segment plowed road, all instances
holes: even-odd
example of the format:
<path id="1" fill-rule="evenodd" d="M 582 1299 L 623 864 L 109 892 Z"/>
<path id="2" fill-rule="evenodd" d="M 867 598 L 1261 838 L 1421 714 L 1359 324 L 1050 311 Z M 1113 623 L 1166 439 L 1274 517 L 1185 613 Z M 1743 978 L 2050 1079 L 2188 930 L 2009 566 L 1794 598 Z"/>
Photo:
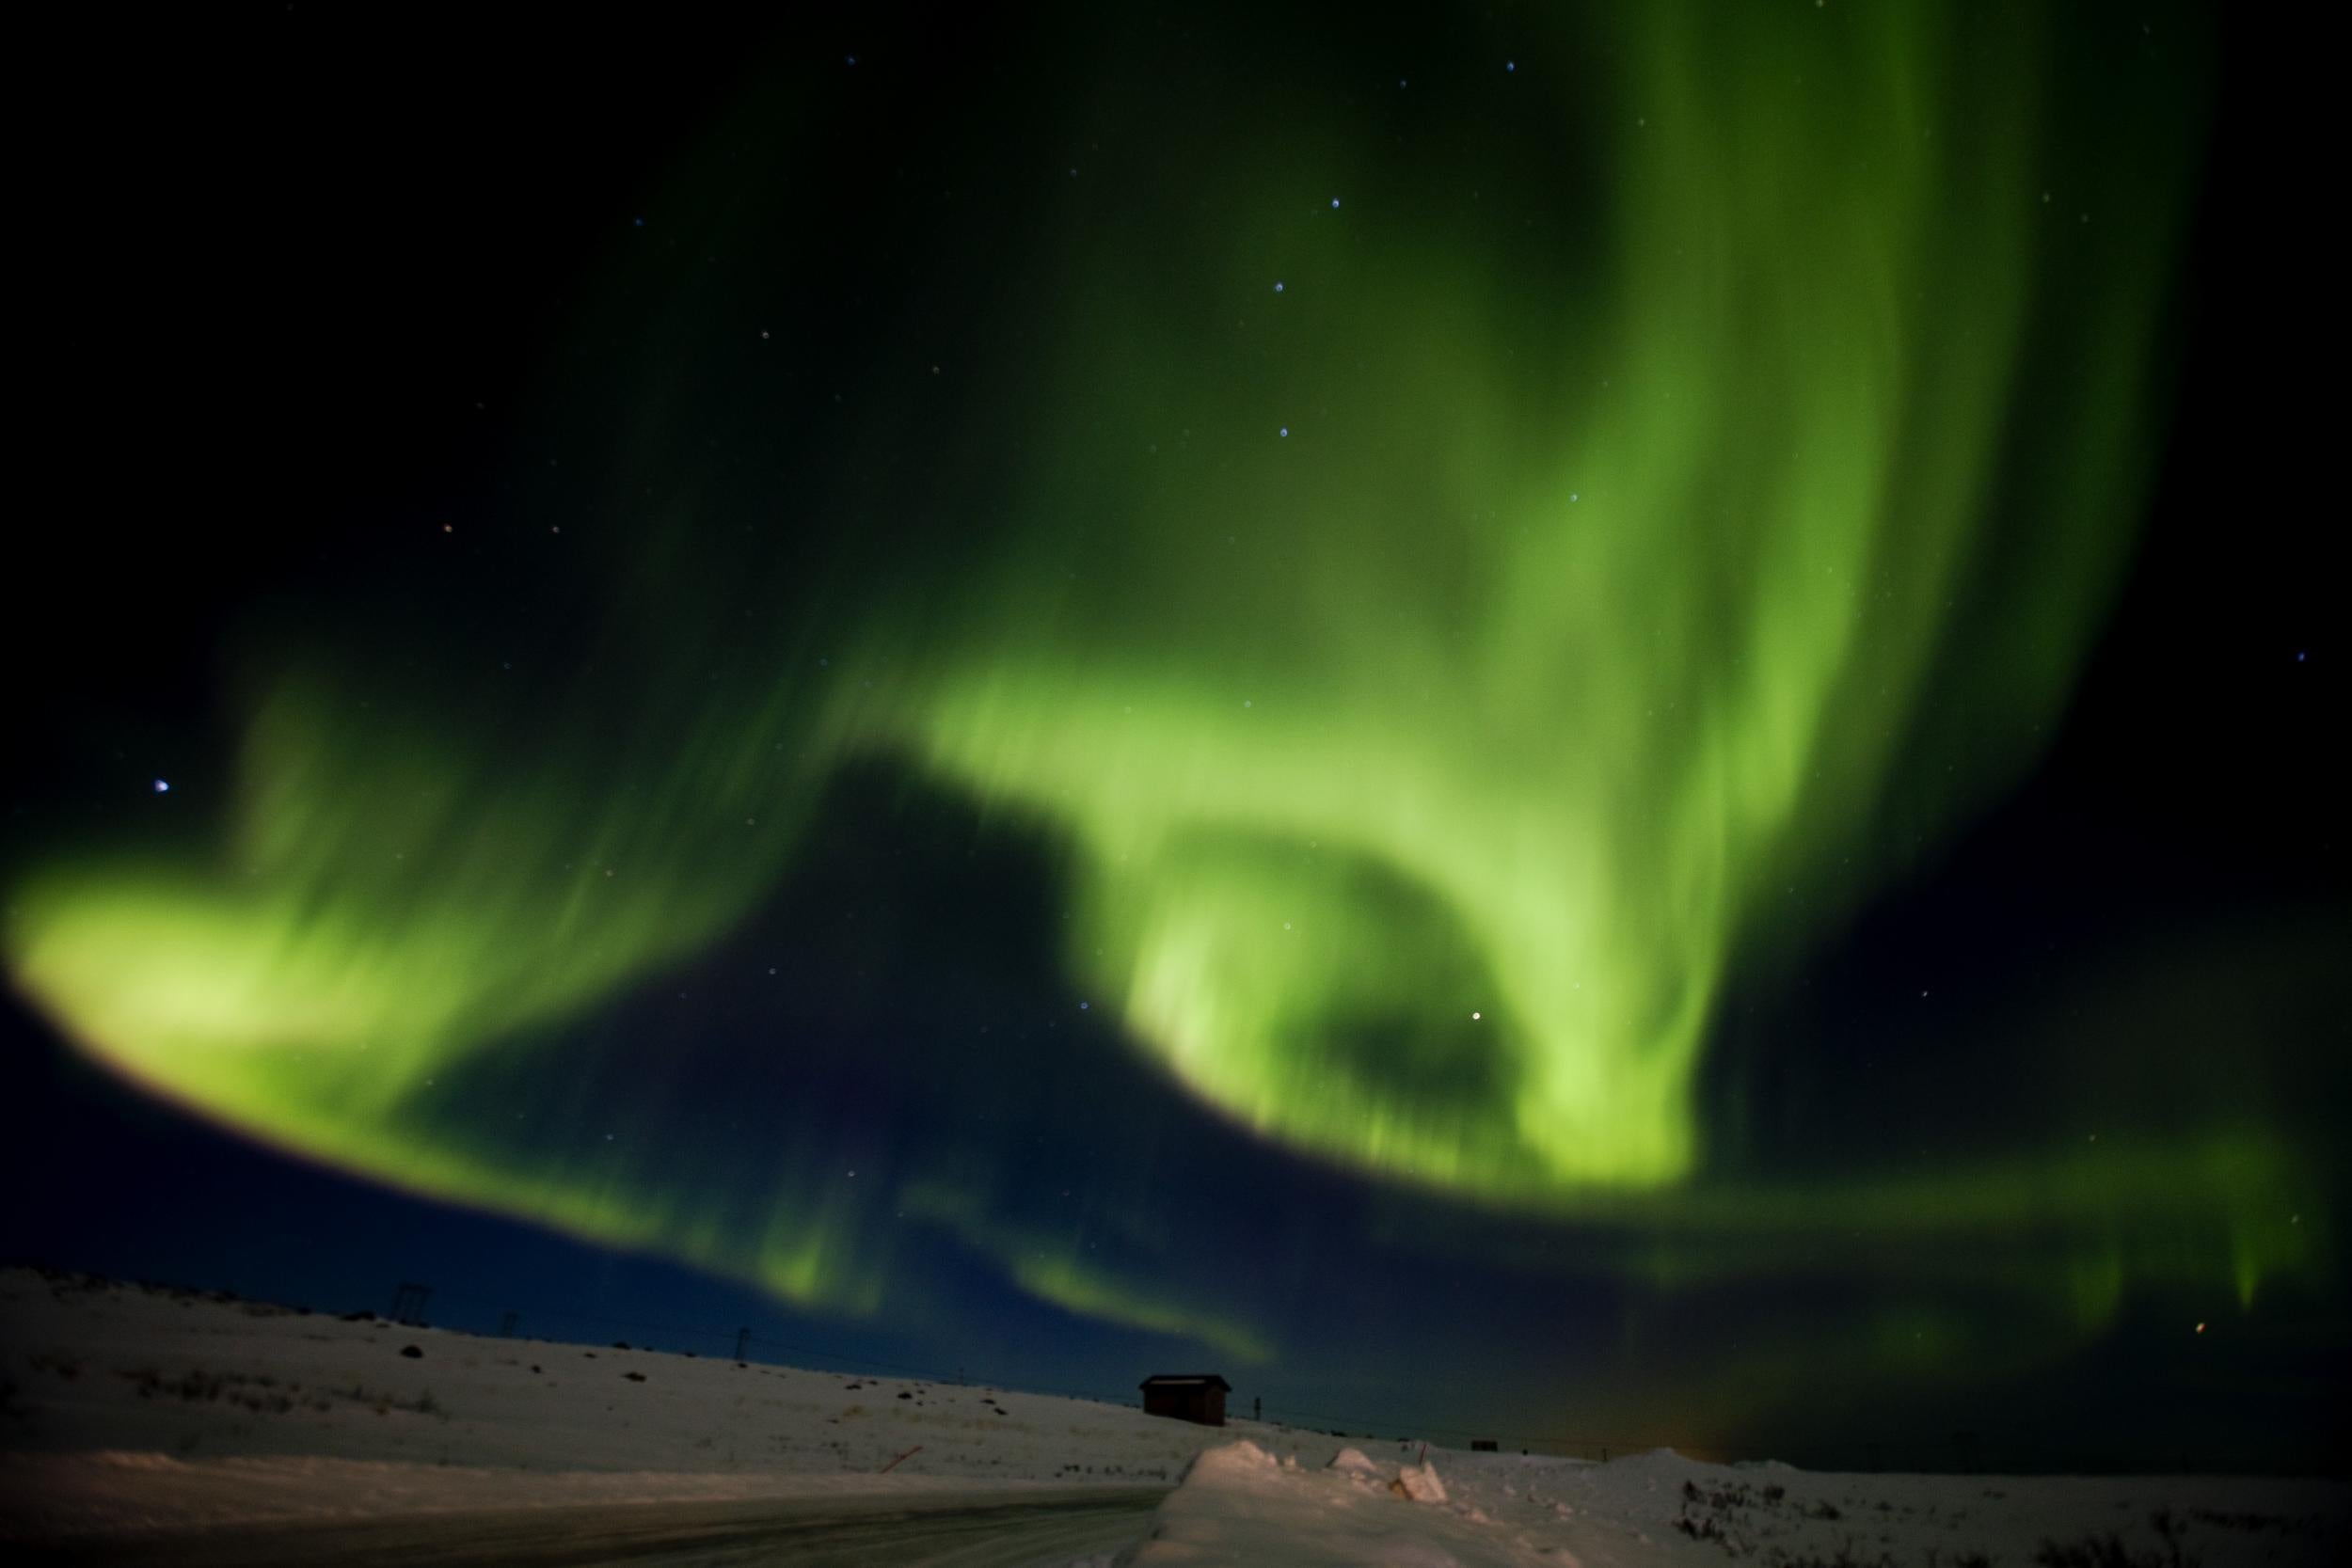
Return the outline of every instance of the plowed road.
<path id="1" fill-rule="evenodd" d="M 123 1568 L 171 1563 L 178 1568 L 683 1568 L 687 1565 L 789 1565 L 793 1568 L 1032 1568 L 1111 1550 L 1146 1533 L 1164 1489 L 1100 1489 L 935 1495 L 917 1497 L 814 1498 L 720 1504 L 652 1504 L 411 1517 L 169 1532 L 36 1546 L 29 1555 L 40 1562 Z"/>

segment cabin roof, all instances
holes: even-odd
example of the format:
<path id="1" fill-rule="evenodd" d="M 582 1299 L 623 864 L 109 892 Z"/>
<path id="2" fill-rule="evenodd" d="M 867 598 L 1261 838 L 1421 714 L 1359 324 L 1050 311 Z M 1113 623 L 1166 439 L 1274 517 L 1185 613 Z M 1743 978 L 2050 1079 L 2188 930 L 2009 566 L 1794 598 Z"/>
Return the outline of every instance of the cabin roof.
<path id="1" fill-rule="evenodd" d="M 1160 1374 L 1146 1378 L 1140 1386 L 1144 1388 L 1215 1385 L 1213 1386 L 1231 1393 L 1232 1386 L 1220 1374 Z"/>

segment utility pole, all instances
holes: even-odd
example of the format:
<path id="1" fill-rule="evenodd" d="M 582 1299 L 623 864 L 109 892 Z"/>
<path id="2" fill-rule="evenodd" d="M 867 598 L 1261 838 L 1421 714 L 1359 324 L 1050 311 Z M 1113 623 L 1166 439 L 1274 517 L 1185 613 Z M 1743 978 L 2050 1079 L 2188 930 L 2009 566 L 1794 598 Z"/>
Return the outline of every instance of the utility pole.
<path id="1" fill-rule="evenodd" d="M 433 1289 L 428 1285 L 413 1282 L 401 1282 L 396 1291 L 391 1316 L 393 1322 L 407 1326 L 424 1326 L 424 1311 Z"/>
<path id="2" fill-rule="evenodd" d="M 515 1310 L 509 1309 L 502 1314 L 498 1337 L 505 1338 L 514 1338 L 518 1323 L 518 1315 Z"/>
<path id="3" fill-rule="evenodd" d="M 735 1359 L 739 1362 L 747 1362 L 747 1345 L 752 1333 L 748 1326 L 739 1328 L 736 1346 Z"/>

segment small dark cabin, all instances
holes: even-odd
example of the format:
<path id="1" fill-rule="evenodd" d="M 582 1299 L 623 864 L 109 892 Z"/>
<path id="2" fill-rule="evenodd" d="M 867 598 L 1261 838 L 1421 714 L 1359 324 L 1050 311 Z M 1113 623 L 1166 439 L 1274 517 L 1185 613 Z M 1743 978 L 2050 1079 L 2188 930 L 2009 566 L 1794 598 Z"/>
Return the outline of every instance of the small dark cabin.
<path id="1" fill-rule="evenodd" d="M 1162 1374 L 1146 1379 L 1141 1386 L 1146 1414 L 1182 1419 L 1221 1428 L 1225 1423 L 1225 1399 L 1232 1386 L 1220 1374 Z"/>

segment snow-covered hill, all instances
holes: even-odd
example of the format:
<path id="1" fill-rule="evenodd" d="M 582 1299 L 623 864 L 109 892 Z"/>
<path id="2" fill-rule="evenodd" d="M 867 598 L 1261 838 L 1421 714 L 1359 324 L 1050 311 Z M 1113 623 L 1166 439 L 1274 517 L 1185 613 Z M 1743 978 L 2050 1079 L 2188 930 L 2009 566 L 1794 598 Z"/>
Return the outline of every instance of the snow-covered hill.
<path id="1" fill-rule="evenodd" d="M 1135 1563 L 1397 1564 L 1713 1565 L 1753 1558 L 1789 1568 L 2220 1568 L 2352 1560 L 2352 1494 L 2336 1482 L 2207 1478 L 2111 1479 L 1859 1476 L 1704 1465 L 1663 1452 L 1603 1464 L 1438 1449 L 1343 1454 L 1342 1439 L 1242 1420 L 1218 1432 L 1065 1397 L 733 1363 L 631 1349 L 469 1336 L 16 1269 L 0 1273 L 0 1538 L 52 1538 L 256 1522 L 646 1502 L 1175 1484 Z"/>

